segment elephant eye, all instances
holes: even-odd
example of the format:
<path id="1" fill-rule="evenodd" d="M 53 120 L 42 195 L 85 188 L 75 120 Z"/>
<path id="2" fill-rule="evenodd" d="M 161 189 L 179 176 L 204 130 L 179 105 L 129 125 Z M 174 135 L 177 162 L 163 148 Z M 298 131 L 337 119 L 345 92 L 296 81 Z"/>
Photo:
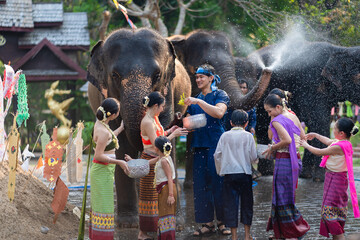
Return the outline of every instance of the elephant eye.
<path id="1" fill-rule="evenodd" d="M 158 72 L 156 72 L 153 76 L 153 82 L 155 83 L 159 81 L 160 81 L 161 75 L 160 71 Z"/>
<path id="2" fill-rule="evenodd" d="M 115 71 L 113 71 L 112 74 L 112 79 L 115 80 L 120 80 L 121 78 L 119 74 L 120 73 L 118 73 Z"/>

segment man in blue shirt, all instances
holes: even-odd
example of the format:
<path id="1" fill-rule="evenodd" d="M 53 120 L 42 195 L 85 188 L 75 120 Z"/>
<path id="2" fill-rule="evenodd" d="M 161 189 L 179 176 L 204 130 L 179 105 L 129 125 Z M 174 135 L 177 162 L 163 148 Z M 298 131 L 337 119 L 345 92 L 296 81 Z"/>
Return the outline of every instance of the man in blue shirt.
<path id="1" fill-rule="evenodd" d="M 214 159 L 214 154 L 218 141 L 224 130 L 222 119 L 227 110 L 230 99 L 225 91 L 216 88 L 216 84 L 221 81 L 219 76 L 215 74 L 215 70 L 211 65 L 205 64 L 199 67 L 196 72 L 196 81 L 198 88 L 202 91 L 195 97 L 190 97 L 185 99 L 185 104 L 189 106 L 187 111 L 188 115 L 205 114 L 207 121 L 206 126 L 194 130 L 191 145 L 194 149 L 193 173 L 195 218 L 196 223 L 203 223 L 202 227 L 195 231 L 193 235 L 198 236 L 211 233 L 215 233 L 214 216 L 214 209 L 215 209 L 218 228 L 221 233 L 225 235 L 231 234 L 230 229 L 225 227 L 223 223 L 224 216 L 223 211 L 222 193 L 223 177 L 217 176 Z"/>

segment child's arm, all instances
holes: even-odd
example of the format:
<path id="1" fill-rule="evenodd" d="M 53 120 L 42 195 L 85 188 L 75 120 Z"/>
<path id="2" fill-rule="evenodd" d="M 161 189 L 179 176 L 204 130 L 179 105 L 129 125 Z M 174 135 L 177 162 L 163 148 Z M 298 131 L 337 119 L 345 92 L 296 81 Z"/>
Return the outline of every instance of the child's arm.
<path id="1" fill-rule="evenodd" d="M 159 157 L 157 157 L 150 159 L 149 162 L 150 166 L 152 164 L 155 164 L 159 159 Z M 127 154 L 125 154 L 125 158 L 124 156 L 125 161 L 129 161 L 133 159 Z"/>
<path id="2" fill-rule="evenodd" d="M 168 180 L 169 194 L 167 201 L 168 205 L 171 205 L 175 203 L 175 199 L 173 194 L 174 188 L 173 180 L 172 175 L 172 173 L 170 165 L 166 159 L 164 158 L 161 159 L 161 164 L 164 171 L 166 175 Z"/>
<path id="3" fill-rule="evenodd" d="M 315 138 L 317 139 L 324 144 L 328 146 L 332 144 L 335 141 L 327 137 L 320 135 L 321 134 L 311 132 L 311 133 L 306 134 L 306 138 L 304 139 L 309 140 L 313 140 Z"/>
<path id="4" fill-rule="evenodd" d="M 326 147 L 328 148 L 319 149 L 321 148 L 316 148 L 310 145 L 304 140 L 300 140 L 300 145 L 307 149 L 308 150 L 312 153 L 319 156 L 332 155 L 342 155 L 344 154 L 340 146 L 336 145 Z"/>
<path id="5" fill-rule="evenodd" d="M 150 159 L 149 162 L 150 166 L 152 164 L 155 164 L 159 159 L 159 157 L 157 157 Z"/>

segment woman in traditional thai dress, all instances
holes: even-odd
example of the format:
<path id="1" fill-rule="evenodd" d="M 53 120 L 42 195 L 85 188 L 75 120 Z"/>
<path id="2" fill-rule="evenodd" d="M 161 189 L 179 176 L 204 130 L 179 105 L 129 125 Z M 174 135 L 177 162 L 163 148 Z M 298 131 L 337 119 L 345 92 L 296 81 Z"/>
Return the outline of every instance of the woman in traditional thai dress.
<path id="1" fill-rule="evenodd" d="M 316 148 L 311 146 L 304 140 L 301 141 L 301 145 L 314 154 L 322 156 L 325 156 L 319 166 L 326 168 L 322 207 L 321 212 L 320 235 L 328 237 L 330 233 L 335 240 L 345 240 L 344 232 L 344 228 L 347 215 L 348 196 L 347 191 L 349 183 L 354 215 L 355 219 L 360 217 L 356 190 L 355 187 L 352 163 L 352 156 L 353 152 L 352 145 L 350 141 L 350 137 L 356 134 L 359 130 L 349 118 L 340 118 L 335 124 L 333 131 L 334 133 L 335 139 L 329 139 L 329 138 L 316 133 L 310 133 L 305 136 L 307 140 L 317 139 L 329 147 L 322 149 Z"/>
<path id="2" fill-rule="evenodd" d="M 165 98 L 158 92 L 151 92 L 148 96 L 144 97 L 143 102 L 144 107 L 146 107 L 146 113 L 142 120 L 140 125 L 143 148 L 144 149 L 140 158 L 149 160 L 158 156 L 155 145 L 154 146 L 155 140 L 158 136 L 166 136 L 170 140 L 175 137 L 187 134 L 187 130 L 183 128 L 179 128 L 178 126 L 174 126 L 165 132 L 157 116 L 164 110 L 165 104 Z M 139 209 L 139 223 L 140 229 L 138 239 L 151 239 L 147 234 L 147 232 L 156 232 L 158 228 L 158 194 L 154 186 L 154 170 L 155 164 L 150 164 L 150 171 L 148 175 L 140 179 Z"/>
<path id="3" fill-rule="evenodd" d="M 117 136 L 124 128 L 123 124 L 113 132 L 107 124 L 118 117 L 120 108 L 119 102 L 113 98 L 108 98 L 103 101 L 96 114 L 97 120 L 94 126 L 93 140 L 96 145 L 93 163 L 90 171 L 91 191 L 91 207 L 89 233 L 89 238 L 93 240 L 97 239 L 105 240 L 114 238 L 114 176 L 115 164 L 119 165 L 124 171 L 127 174 L 129 170 L 127 164 L 124 160 L 117 160 L 115 156 L 115 149 L 119 148 Z"/>
<path id="4" fill-rule="evenodd" d="M 264 153 L 268 157 L 276 152 L 275 163 L 275 167 L 273 177 L 273 191 L 271 215 L 268 222 L 267 231 L 273 230 L 276 239 L 281 238 L 302 238 L 310 228 L 308 224 L 303 218 L 295 205 L 295 193 L 298 179 L 301 169 L 301 158 L 297 151 L 295 141 L 295 136 L 299 137 L 303 137 L 300 130 L 301 126 L 299 121 L 295 115 L 284 111 L 284 101 L 277 95 L 271 94 L 265 99 L 264 108 L 268 112 L 269 116 L 273 118 L 270 125 L 273 135 L 273 143 Z"/>
<path id="5" fill-rule="evenodd" d="M 269 95 L 272 94 L 278 95 L 285 103 L 284 105 L 283 103 L 283 113 L 290 113 L 296 116 L 295 112 L 292 111 L 289 106 L 289 100 L 292 96 L 292 93 L 289 92 L 278 88 L 273 88 L 269 93 Z M 270 128 L 269 127 L 268 132 L 269 139 L 272 139 L 272 132 Z M 305 135 L 305 133 L 302 127 L 300 128 L 301 134 L 301 135 Z M 296 141 L 296 144 L 299 144 L 299 141 L 297 141 L 299 139 L 295 139 Z"/>

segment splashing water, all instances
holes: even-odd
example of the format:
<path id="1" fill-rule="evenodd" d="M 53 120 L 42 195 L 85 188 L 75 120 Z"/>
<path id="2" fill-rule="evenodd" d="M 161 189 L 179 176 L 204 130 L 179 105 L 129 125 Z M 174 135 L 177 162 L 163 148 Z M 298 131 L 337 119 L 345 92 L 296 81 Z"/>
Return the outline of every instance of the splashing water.
<path id="1" fill-rule="evenodd" d="M 240 35 L 240 31 L 233 26 L 228 27 L 227 31 L 234 46 L 235 51 L 243 55 L 248 55 L 248 58 L 256 65 L 262 69 L 268 68 L 273 71 L 280 68 L 290 66 L 296 64 L 294 63 L 300 64 L 308 59 L 309 55 L 305 57 L 304 53 L 306 50 L 308 45 L 306 42 L 306 37 L 318 38 L 319 33 L 313 32 L 309 32 L 306 24 L 298 19 L 295 19 L 295 22 L 289 23 L 290 22 L 284 23 L 286 32 L 281 40 L 274 44 L 269 57 L 270 66 L 266 67 L 263 58 L 255 48 L 253 44 L 249 43 L 245 38 Z"/>
<path id="2" fill-rule="evenodd" d="M 264 70 L 265 66 L 260 56 L 257 52 L 255 47 L 244 38 L 240 33 L 240 31 L 233 26 L 228 26 L 227 31 L 232 42 L 234 47 L 235 51 L 241 54 L 246 56 L 252 53 L 252 57 L 254 62 L 257 63 Z"/>
<path id="3" fill-rule="evenodd" d="M 304 48 L 305 41 L 304 33 L 300 25 L 293 25 L 280 43 L 277 44 L 276 47 L 272 53 L 272 57 L 273 61 L 269 68 L 271 70 L 278 69 L 276 68 L 282 67 L 287 64 L 291 64 L 291 62 L 298 58 L 303 52 Z"/>

